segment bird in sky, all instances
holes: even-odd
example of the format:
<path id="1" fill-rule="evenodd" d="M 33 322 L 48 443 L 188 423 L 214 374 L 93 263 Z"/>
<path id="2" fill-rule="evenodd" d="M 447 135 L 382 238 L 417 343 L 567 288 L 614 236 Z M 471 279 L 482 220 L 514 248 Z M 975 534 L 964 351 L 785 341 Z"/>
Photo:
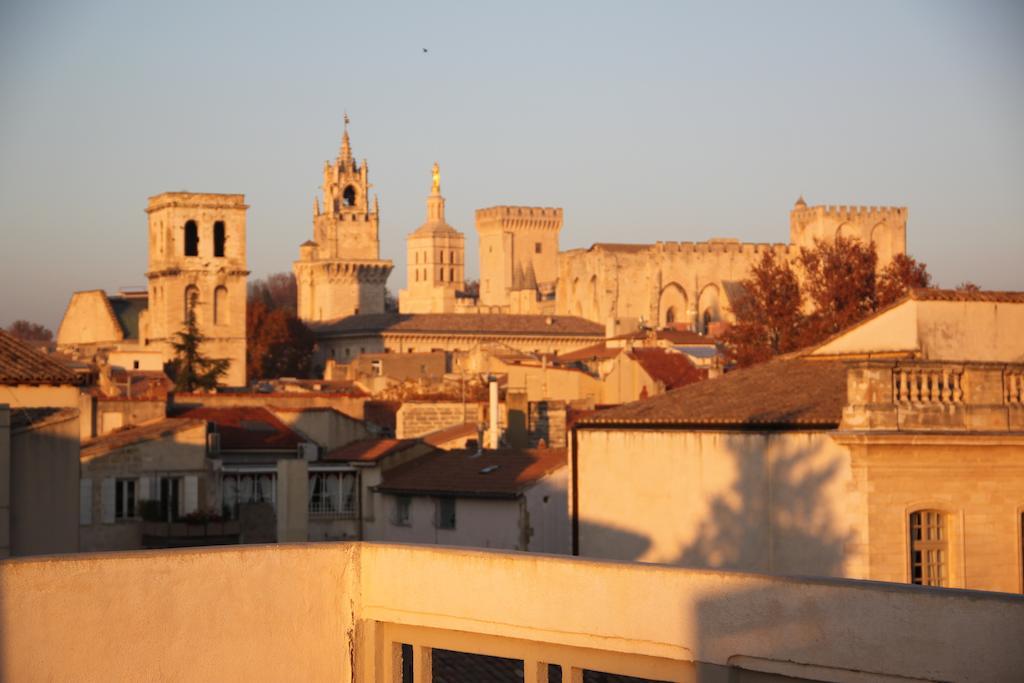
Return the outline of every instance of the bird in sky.
<path id="1" fill-rule="evenodd" d="M 426 48 L 422 48 L 422 52 L 424 53 L 428 53 L 428 49 Z"/>

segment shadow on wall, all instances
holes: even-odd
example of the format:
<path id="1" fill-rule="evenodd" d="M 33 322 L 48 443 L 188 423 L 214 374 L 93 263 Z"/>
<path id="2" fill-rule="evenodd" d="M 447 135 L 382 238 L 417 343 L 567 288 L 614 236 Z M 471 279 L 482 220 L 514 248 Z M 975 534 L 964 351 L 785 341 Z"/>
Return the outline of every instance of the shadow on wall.
<path id="1" fill-rule="evenodd" d="M 682 548 L 672 563 L 681 566 L 795 575 L 845 576 L 847 547 L 857 536 L 838 516 L 836 511 L 845 507 L 848 483 L 843 479 L 849 471 L 845 451 L 829 447 L 829 437 L 781 432 L 777 434 L 722 434 L 724 449 L 735 462 L 736 478 L 729 490 L 707 499 L 705 516 L 698 522 L 695 537 Z"/>

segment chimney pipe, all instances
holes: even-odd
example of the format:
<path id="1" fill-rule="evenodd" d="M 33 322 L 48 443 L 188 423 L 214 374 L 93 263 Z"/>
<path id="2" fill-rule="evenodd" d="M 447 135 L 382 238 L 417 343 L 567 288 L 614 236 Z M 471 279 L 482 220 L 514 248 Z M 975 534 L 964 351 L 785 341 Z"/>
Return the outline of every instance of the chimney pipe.
<path id="1" fill-rule="evenodd" d="M 496 379 L 492 377 L 489 382 L 489 433 L 488 446 L 492 449 L 497 449 L 499 440 L 498 417 L 498 384 Z"/>

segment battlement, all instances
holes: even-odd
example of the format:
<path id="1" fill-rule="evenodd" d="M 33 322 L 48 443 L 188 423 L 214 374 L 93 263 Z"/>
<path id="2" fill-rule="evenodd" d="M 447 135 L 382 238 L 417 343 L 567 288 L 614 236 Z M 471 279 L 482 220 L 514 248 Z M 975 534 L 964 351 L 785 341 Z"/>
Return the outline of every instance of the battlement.
<path id="1" fill-rule="evenodd" d="M 800 218 L 811 219 L 819 217 L 824 217 L 846 221 L 882 221 L 888 219 L 894 219 L 900 221 L 906 221 L 908 214 L 908 207 L 864 206 L 832 205 L 798 206 L 791 211 L 792 218 Z"/>
<path id="2" fill-rule="evenodd" d="M 475 210 L 477 229 L 499 227 L 504 230 L 560 230 L 563 223 L 563 209 L 547 207 L 499 206 Z"/>
<path id="3" fill-rule="evenodd" d="M 148 198 L 146 212 L 150 213 L 161 209 L 177 207 L 190 208 L 232 209 L 244 210 L 249 208 L 245 203 L 244 194 L 200 193 L 181 191 L 175 192 L 165 192 Z"/>

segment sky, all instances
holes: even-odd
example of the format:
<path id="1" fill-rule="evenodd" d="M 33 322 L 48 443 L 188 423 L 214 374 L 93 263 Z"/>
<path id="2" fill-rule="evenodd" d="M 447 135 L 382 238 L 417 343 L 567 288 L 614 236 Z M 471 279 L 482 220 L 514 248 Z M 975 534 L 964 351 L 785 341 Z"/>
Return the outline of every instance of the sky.
<path id="1" fill-rule="evenodd" d="M 405 236 L 423 222 L 433 162 L 439 162 L 448 222 L 467 235 L 467 278 L 478 275 L 474 210 L 501 204 L 563 207 L 562 250 L 603 242 L 699 241 L 722 236 L 763 243 L 788 241 L 788 212 L 800 194 L 813 204 L 909 206 L 908 249 L 944 287 L 970 280 L 987 289 L 1024 289 L 1024 2 L 1002 2 L 461 2 L 75 2 L 3 0 L 0 14 L 0 327 L 22 317 L 56 329 L 72 291 L 144 286 L 147 255 L 146 199 L 163 191 L 244 193 L 248 204 L 248 261 L 252 278 L 289 270 L 301 243 L 312 236 L 311 212 L 325 160 L 336 158 L 347 110 L 354 154 L 366 161 L 381 208 L 381 255 L 396 262 L 388 286 L 396 293 L 405 281 Z"/>

